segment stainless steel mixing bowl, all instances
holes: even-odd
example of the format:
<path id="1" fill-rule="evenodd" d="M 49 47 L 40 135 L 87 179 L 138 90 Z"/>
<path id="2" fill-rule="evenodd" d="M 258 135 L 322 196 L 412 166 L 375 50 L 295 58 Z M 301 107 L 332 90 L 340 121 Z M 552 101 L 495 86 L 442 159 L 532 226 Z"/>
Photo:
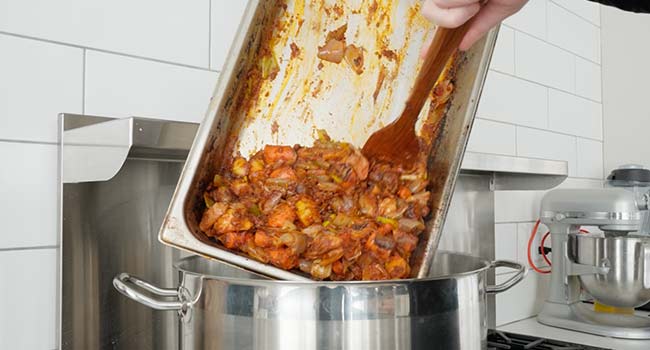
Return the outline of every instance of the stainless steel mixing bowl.
<path id="1" fill-rule="evenodd" d="M 568 250 L 569 258 L 576 263 L 608 268 L 607 274 L 590 274 L 580 275 L 579 279 L 585 290 L 601 303 L 617 307 L 638 307 L 650 301 L 650 237 L 630 235 L 622 236 L 609 236 L 590 234 L 570 234 L 569 239 Z"/>

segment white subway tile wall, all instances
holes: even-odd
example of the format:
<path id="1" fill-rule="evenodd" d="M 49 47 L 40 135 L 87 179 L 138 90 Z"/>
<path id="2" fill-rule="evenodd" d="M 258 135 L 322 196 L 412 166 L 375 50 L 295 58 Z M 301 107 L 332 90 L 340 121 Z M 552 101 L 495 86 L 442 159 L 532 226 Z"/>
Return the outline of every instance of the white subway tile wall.
<path id="1" fill-rule="evenodd" d="M 477 118 L 474 123 L 472 135 L 471 139 L 468 144 L 468 150 L 475 152 L 496 154 L 509 155 L 514 156 L 516 152 L 516 126 Z M 494 142 L 496 138 L 500 142 Z"/>
<path id="2" fill-rule="evenodd" d="M 487 77 L 482 95 L 482 99 L 477 112 L 478 117 L 509 123 L 516 125 L 522 125 L 539 128 L 546 128 L 548 123 L 548 90 L 546 87 L 502 73 L 494 71 L 490 71 Z"/>
<path id="3" fill-rule="evenodd" d="M 601 67 L 597 64 L 576 56 L 576 94 L 595 101 L 600 103 L 602 99 L 601 72 Z"/>
<path id="4" fill-rule="evenodd" d="M 595 5 L 592 3 L 586 1 L 556 0 L 552 0 L 553 3 L 560 6 L 569 11 L 583 18 L 600 27 L 600 6 Z"/>
<path id="5" fill-rule="evenodd" d="M 43 246 L 54 246 L 58 245 L 57 234 L 57 192 L 58 188 L 57 167 L 57 145 L 49 144 L 6 142 L 0 141 L 0 158 L 5 166 L 0 167 L 0 220 L 3 224 L 3 231 L 0 235 L 0 249 L 8 249 L 38 247 Z M 0 270 L 5 267 L 0 264 Z"/>
<path id="6" fill-rule="evenodd" d="M 521 32 L 515 32 L 515 72 L 517 76 L 548 86 L 566 91 L 574 92 L 575 88 L 575 56 L 571 53 L 549 43 Z"/>
<path id="7" fill-rule="evenodd" d="M 146 61 L 130 57 L 88 50 L 86 54 L 85 83 L 85 114 L 119 117 L 139 116 L 195 122 L 200 122 L 204 116 L 218 76 L 216 72 L 164 63 Z"/>
<path id="8" fill-rule="evenodd" d="M 493 70 L 513 75 L 515 71 L 514 60 L 514 30 L 508 27 L 503 26 L 499 32 L 496 45 L 493 54 L 490 67 Z"/>
<path id="9" fill-rule="evenodd" d="M 0 251 L 0 278 L 3 282 L 0 293 L 2 311 L 0 315 L 0 349 L 14 350 L 49 350 L 57 348 L 57 302 L 58 298 L 57 287 L 57 270 L 58 248 L 8 251 Z"/>
<path id="10" fill-rule="evenodd" d="M 583 18 L 577 16 L 552 2 L 547 2 L 547 19 L 548 23 L 547 34 L 547 38 L 549 42 L 571 52 L 596 63 L 600 63 L 600 28 L 592 23 L 584 20 Z"/>
<path id="11" fill-rule="evenodd" d="M 229 52 L 230 45 L 236 33 L 242 16 L 247 5 L 247 1 L 229 1 L 227 6 L 224 6 L 225 0 L 211 0 L 211 25 L 210 68 L 216 70 L 220 70 L 225 62 L 227 56 Z"/>
<path id="12" fill-rule="evenodd" d="M 56 168 L 57 114 L 63 112 L 118 116 L 135 115 L 191 121 L 201 120 L 245 6 L 245 1 L 198 0 L 194 1 L 152 0 L 134 1 L 64 0 L 4 0 L 0 6 L 0 156 L 3 162 L 0 172 L 0 219 L 11 234 L 0 235 L 0 280 L 20 280 L 21 290 L 0 287 L 0 349 L 52 350 L 57 347 L 57 297 L 58 241 L 56 227 L 57 175 Z M 598 187 L 602 176 L 602 125 L 600 109 L 599 7 L 585 1 L 531 0 L 523 11 L 507 20 L 502 29 L 469 147 L 475 151 L 539 158 L 568 160 L 572 176 L 564 186 Z M 521 260 L 526 255 L 520 246 L 537 215 L 543 191 L 495 193 L 498 257 Z M 497 297 L 499 325 L 532 315 L 545 292 L 546 278 L 532 275 L 522 285 Z M 38 224 L 25 225 L 37 211 Z"/>
<path id="13" fill-rule="evenodd" d="M 83 102 L 82 90 L 83 78 L 83 49 L 64 46 L 10 36 L 0 34 L 0 104 L 0 139 L 9 140 L 25 140 L 39 142 L 57 142 L 57 119 L 51 115 L 51 111 L 74 113 L 81 113 Z"/>
<path id="14" fill-rule="evenodd" d="M 100 0 L 2 0 L 0 15 L 0 31 L 4 32 L 79 46 L 149 58 L 205 68 L 209 66 L 209 16 L 210 0 L 187 1 L 169 0 L 141 0 L 137 1 L 123 0 L 104 1 Z M 221 8 L 226 12 L 230 7 L 230 2 L 219 1 Z"/>
<path id="15" fill-rule="evenodd" d="M 517 127 L 517 155 L 524 157 L 567 161 L 569 169 L 569 176 L 577 176 L 576 169 L 576 163 L 577 159 L 576 150 L 576 137 L 570 135 L 555 133 L 547 131 L 522 127 Z"/>
<path id="16" fill-rule="evenodd" d="M 599 179 L 603 178 L 604 174 L 603 163 L 603 142 L 599 141 L 580 138 L 577 139 L 577 151 L 580 156 L 577 161 L 577 175 L 581 177 Z"/>
<path id="17" fill-rule="evenodd" d="M 517 253 L 518 252 L 517 245 L 518 240 L 517 237 L 517 224 L 499 223 L 501 224 L 495 224 L 495 259 L 502 260 L 509 260 L 516 261 L 518 260 Z M 497 269 L 496 274 L 502 274 L 505 272 Z"/>
<path id="18" fill-rule="evenodd" d="M 549 111 L 549 129 L 558 132 L 599 140 L 603 140 L 602 119 L 602 104 L 572 95 L 558 90 L 550 89 L 548 103 Z"/>
<path id="19" fill-rule="evenodd" d="M 470 137 L 469 150 L 534 158 L 568 161 L 570 177 L 559 187 L 570 188 L 602 188 L 603 173 L 603 131 L 600 41 L 600 5 L 588 1 L 530 0 L 524 9 L 504 22 L 477 113 L 477 124 Z M 495 193 L 496 248 L 495 257 L 505 259 L 514 259 L 527 264 L 526 246 L 534 223 L 539 216 L 539 204 L 546 191 L 508 191 Z M 545 297 L 548 278 L 532 272 L 521 285 L 497 297 L 497 324 L 504 324 L 535 315 Z M 511 275 L 498 271 L 498 281 L 507 278 Z M 541 257 L 533 250 L 533 260 L 541 265 Z M 545 228 L 541 228 L 534 244 L 538 245 Z M 514 127 L 514 155 L 512 147 L 512 127 Z"/>

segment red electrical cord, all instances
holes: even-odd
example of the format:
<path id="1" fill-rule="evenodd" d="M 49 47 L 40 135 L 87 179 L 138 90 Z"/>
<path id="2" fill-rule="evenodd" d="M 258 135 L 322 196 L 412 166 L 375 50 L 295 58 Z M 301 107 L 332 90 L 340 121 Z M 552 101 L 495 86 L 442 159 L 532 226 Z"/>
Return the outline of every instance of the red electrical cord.
<path id="1" fill-rule="evenodd" d="M 549 230 L 543 237 L 540 243 L 539 250 L 542 256 L 545 261 L 549 266 L 549 267 L 553 265 L 552 264 L 546 253 L 544 249 L 546 240 L 550 234 Z M 540 221 L 538 220 L 532 234 L 534 236 L 537 230 Z M 580 229 L 579 232 L 582 233 L 589 233 L 589 231 L 585 229 Z M 528 253 L 529 255 L 529 263 L 530 265 L 532 259 L 530 259 L 530 249 Z M 531 268 L 535 265 L 531 264 Z M 534 267 L 535 271 L 539 271 Z M 542 273 L 548 273 L 546 272 L 539 272 Z"/>
<path id="2" fill-rule="evenodd" d="M 538 229 L 539 228 L 540 220 L 538 219 L 534 226 L 527 244 L 527 256 L 528 262 L 532 269 L 537 272 L 541 274 L 547 274 L 551 272 L 551 270 L 542 270 L 537 267 L 534 263 L 531 256 L 530 250 Z"/>
<path id="3" fill-rule="evenodd" d="M 542 256 L 545 261 L 549 266 L 549 267 L 553 265 L 552 264 L 550 260 L 548 258 L 544 249 L 546 240 L 550 234 L 550 231 L 543 236 L 543 237 L 540 244 L 540 251 Z"/>

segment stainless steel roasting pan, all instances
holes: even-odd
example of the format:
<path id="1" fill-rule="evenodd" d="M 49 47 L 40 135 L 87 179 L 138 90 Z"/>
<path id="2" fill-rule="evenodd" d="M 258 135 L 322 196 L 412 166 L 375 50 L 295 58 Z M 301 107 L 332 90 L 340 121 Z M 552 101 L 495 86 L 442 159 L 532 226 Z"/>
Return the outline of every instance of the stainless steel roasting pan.
<path id="1" fill-rule="evenodd" d="M 360 147 L 372 132 L 396 118 L 399 114 L 416 75 L 421 47 L 432 34 L 434 26 L 420 17 L 420 0 L 359 0 L 353 1 L 331 0 L 250 0 L 222 71 L 204 120 L 199 129 L 159 234 L 160 241 L 168 245 L 245 268 L 275 278 L 289 280 L 305 280 L 310 278 L 300 272 L 288 271 L 264 264 L 227 249 L 203 235 L 198 226 L 204 206 L 202 192 L 222 163 L 238 152 L 247 157 L 267 144 L 312 145 L 317 129 L 325 129 L 334 140 L 343 140 Z M 412 261 L 412 277 L 426 277 L 439 240 L 497 35 L 496 28 L 469 51 L 457 57 L 454 94 L 443 119 L 436 121 L 435 141 L 429 156 L 429 172 L 432 210 Z M 347 23 L 346 41 L 364 49 L 364 72 L 356 74 L 344 61 L 340 64 L 324 63 L 317 57 L 318 46 L 323 46 L 327 33 Z M 427 105 L 419 118 L 424 121 L 432 114 Z M 277 74 L 268 73 L 273 62 L 277 62 Z"/>

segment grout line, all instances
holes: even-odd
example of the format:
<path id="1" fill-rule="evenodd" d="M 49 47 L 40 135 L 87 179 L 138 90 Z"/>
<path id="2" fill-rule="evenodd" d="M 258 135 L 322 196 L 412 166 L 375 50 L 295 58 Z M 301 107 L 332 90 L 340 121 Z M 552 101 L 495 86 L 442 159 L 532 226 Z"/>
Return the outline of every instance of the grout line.
<path id="1" fill-rule="evenodd" d="M 580 166 L 581 163 L 580 158 L 578 154 L 578 138 L 576 135 L 575 140 L 575 153 L 576 157 L 575 162 L 575 170 L 576 174 L 578 173 Z"/>
<path id="2" fill-rule="evenodd" d="M 578 58 L 579 57 L 575 56 L 573 61 L 574 67 L 574 85 L 574 89 L 576 92 L 577 93 L 578 71 L 577 73 L 578 63 Z"/>
<path id="3" fill-rule="evenodd" d="M 577 13 L 563 6 L 562 3 L 557 1 L 551 0 L 554 4 L 572 14 L 592 25 L 600 29 L 601 28 L 601 24 L 597 24 Z M 597 4 L 595 4 L 595 6 L 600 6 Z M 601 17 L 599 12 L 599 19 Z"/>
<path id="4" fill-rule="evenodd" d="M 504 224 L 533 224 L 537 221 L 533 220 L 525 220 L 521 221 L 503 221 L 495 222 L 495 225 Z"/>
<path id="5" fill-rule="evenodd" d="M 83 51 L 82 75 L 82 111 L 81 115 L 85 115 L 85 104 L 86 92 L 85 88 L 86 76 L 86 61 L 87 57 L 86 55 L 87 49 L 84 48 Z"/>
<path id="6" fill-rule="evenodd" d="M 548 87 L 545 89 L 546 95 L 547 108 L 546 113 L 546 127 L 549 129 L 551 129 L 550 117 L 551 112 L 550 107 L 550 91 Z"/>
<path id="7" fill-rule="evenodd" d="M 517 126 L 515 126 L 515 156 L 519 156 L 518 153 L 519 148 L 518 139 L 518 131 L 519 127 Z"/>
<path id="8" fill-rule="evenodd" d="M 213 70 L 209 68 L 187 64 L 175 62 L 159 59 L 114 51 L 103 49 L 67 43 L 48 39 L 44 39 L 25 35 L 8 32 L 0 30 L 0 35 L 5 35 L 24 39 L 28 39 L 46 43 L 54 44 L 69 47 L 90 50 L 108 54 L 148 61 L 172 65 L 175 66 L 187 68 L 201 70 L 201 71 L 220 72 L 217 70 Z"/>
<path id="9" fill-rule="evenodd" d="M 606 151 L 605 142 L 606 138 L 605 137 L 606 133 L 605 126 L 605 117 L 604 88 L 605 90 L 603 63 L 604 65 L 603 56 L 603 44 L 604 42 L 602 32 L 602 5 L 599 8 L 599 19 L 601 31 L 600 32 L 600 56 L 601 65 L 599 66 L 600 76 L 600 95 L 602 103 L 601 104 L 601 136 L 603 140 L 602 145 L 602 153 L 601 157 L 602 165 L 602 173 L 603 179 L 607 177 L 605 159 L 605 149 Z"/>
<path id="10" fill-rule="evenodd" d="M 51 145 L 58 145 L 58 142 L 54 141 L 40 141 L 26 140 L 22 140 L 4 139 L 0 138 L 0 143 L 9 143 L 30 144 Z"/>
<path id="11" fill-rule="evenodd" d="M 211 47 L 212 37 L 211 39 L 212 31 L 212 24 L 211 20 L 212 16 L 212 0 L 207 0 L 208 2 L 208 54 L 208 68 L 211 68 Z"/>
<path id="12" fill-rule="evenodd" d="M 517 75 L 517 33 L 515 33 L 515 30 L 509 27 L 506 28 L 510 28 L 511 31 L 512 29 L 512 71 L 514 75 Z"/>
<path id="13" fill-rule="evenodd" d="M 54 249 L 58 249 L 59 247 L 58 245 L 54 245 L 52 246 L 40 246 L 26 247 L 6 248 L 0 248 L 0 252 L 23 251 L 28 250 L 39 250 Z"/>
<path id="14" fill-rule="evenodd" d="M 545 84 L 519 76 L 513 74 L 490 68 L 490 71 L 494 72 L 524 81 L 544 87 L 562 92 L 597 104 L 602 104 L 602 101 L 597 101 L 585 96 L 579 95 L 574 92 L 569 91 Z"/>
<path id="15" fill-rule="evenodd" d="M 589 140 L 594 141 L 603 142 L 603 140 L 586 136 L 572 134 L 564 132 L 536 127 L 518 124 L 510 122 L 499 120 L 493 119 L 495 118 L 479 115 L 475 116 L 480 119 L 487 120 L 492 122 L 503 123 L 501 124 L 512 125 L 518 127 L 531 129 L 561 135 L 565 136 L 578 137 Z"/>
<path id="16" fill-rule="evenodd" d="M 504 27 L 505 26 L 514 30 L 520 33 L 543 42 L 544 43 L 548 45 L 559 49 L 563 51 L 572 55 L 580 57 L 594 64 L 599 65 L 600 65 L 600 63 L 592 60 L 592 59 L 585 57 L 580 54 L 574 52 L 555 44 L 537 36 L 523 31 L 513 27 L 504 24 Z"/>
<path id="17" fill-rule="evenodd" d="M 547 42 L 548 42 L 549 34 L 549 21 L 548 10 L 550 1 L 547 0 L 545 1 L 544 12 L 545 25 L 544 30 L 544 41 Z"/>

